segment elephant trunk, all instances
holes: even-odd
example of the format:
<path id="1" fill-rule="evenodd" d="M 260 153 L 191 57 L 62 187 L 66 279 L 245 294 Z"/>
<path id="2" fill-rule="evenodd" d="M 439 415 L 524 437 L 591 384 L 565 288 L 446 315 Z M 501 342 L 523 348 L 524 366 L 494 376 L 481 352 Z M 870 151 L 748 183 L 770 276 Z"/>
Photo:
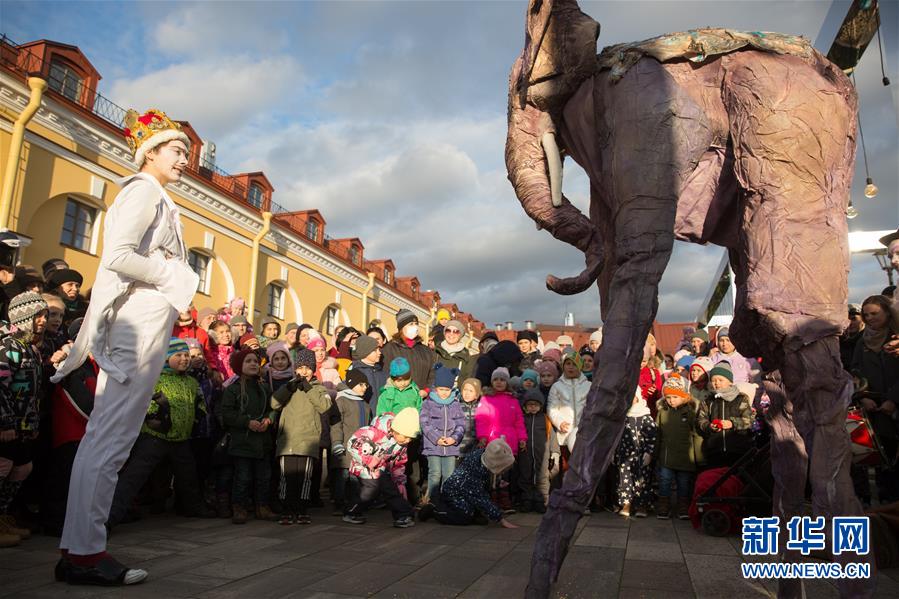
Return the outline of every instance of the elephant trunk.
<path id="1" fill-rule="evenodd" d="M 587 267 L 576 277 L 561 279 L 551 275 L 547 277 L 547 285 L 552 291 L 567 295 L 581 292 L 590 287 L 596 280 L 602 267 L 602 253 L 596 228 L 585 215 L 568 201 L 561 192 L 562 159 L 554 138 L 555 128 L 548 114 L 531 105 L 519 108 L 510 96 L 509 115 L 509 124 L 505 154 L 508 177 L 525 211 L 536 223 L 538 227 L 546 230 L 559 239 L 585 252 Z"/>

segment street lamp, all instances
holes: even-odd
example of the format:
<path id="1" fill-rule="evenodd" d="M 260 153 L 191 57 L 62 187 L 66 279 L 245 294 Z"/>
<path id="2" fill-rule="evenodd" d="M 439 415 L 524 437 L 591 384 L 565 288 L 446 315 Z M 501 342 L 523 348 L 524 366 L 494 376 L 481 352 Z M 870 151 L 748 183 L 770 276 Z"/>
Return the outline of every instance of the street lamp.
<path id="1" fill-rule="evenodd" d="M 890 258 L 886 249 L 874 251 L 874 255 L 881 269 L 886 272 L 888 280 L 888 285 L 894 285 L 893 276 L 893 269 Z"/>

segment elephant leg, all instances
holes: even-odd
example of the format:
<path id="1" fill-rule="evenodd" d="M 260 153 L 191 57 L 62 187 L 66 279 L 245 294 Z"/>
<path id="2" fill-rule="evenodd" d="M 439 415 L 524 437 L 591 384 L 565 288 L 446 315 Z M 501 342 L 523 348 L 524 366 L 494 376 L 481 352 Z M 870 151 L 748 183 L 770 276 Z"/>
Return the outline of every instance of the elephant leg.
<path id="1" fill-rule="evenodd" d="M 537 532 L 527 596 L 533 598 L 547 597 L 552 583 L 556 580 L 578 521 L 587 506 L 600 478 L 610 463 L 623 430 L 625 416 L 635 392 L 644 345 L 658 306 L 658 285 L 673 248 L 674 200 L 642 196 L 635 198 L 621 209 L 615 223 L 618 264 L 612 278 L 610 304 L 603 328 L 604 334 L 599 359 L 600 367 L 589 392 L 585 409 L 578 425 L 577 443 L 561 488 L 552 493 L 547 511 Z"/>
<path id="2" fill-rule="evenodd" d="M 775 436 L 771 462 L 777 491 L 774 508 L 783 521 L 801 513 L 801 490 L 798 485 L 807 467 L 812 488 L 814 516 L 825 516 L 828 534 L 833 516 L 861 516 L 863 508 L 855 496 L 849 474 L 851 454 L 845 419 L 851 391 L 849 377 L 841 367 L 837 336 L 844 326 L 847 295 L 848 256 L 845 211 L 854 160 L 855 96 L 844 76 L 826 77 L 797 58 L 753 52 L 725 56 L 724 101 L 728 111 L 735 157 L 734 171 L 742 190 L 742 226 L 731 260 L 737 279 L 737 305 L 731 333 L 741 351 L 762 356 L 767 368 L 780 366 L 787 408 L 772 415 Z M 874 579 L 839 579 L 841 597 L 869 597 L 875 586 Z M 781 597 L 798 597 L 803 592 L 800 584 L 785 581 L 778 590 Z M 845 553 L 833 558 L 839 562 L 868 562 L 873 567 L 873 557 Z"/>

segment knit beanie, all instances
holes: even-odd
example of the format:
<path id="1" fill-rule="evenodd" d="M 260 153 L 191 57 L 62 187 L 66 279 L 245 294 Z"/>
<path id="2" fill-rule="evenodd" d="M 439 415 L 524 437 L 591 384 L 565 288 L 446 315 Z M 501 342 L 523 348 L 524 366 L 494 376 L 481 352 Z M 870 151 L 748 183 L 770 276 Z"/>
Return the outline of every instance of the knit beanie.
<path id="1" fill-rule="evenodd" d="M 297 354 L 295 367 L 298 368 L 304 365 L 315 372 L 316 367 L 316 360 L 314 351 L 308 348 L 300 350 Z"/>
<path id="2" fill-rule="evenodd" d="M 34 317 L 43 311 L 48 309 L 47 303 L 40 294 L 28 291 L 17 295 L 11 299 L 8 309 L 9 320 L 10 324 L 20 329 L 30 333 L 32 330 Z"/>
<path id="3" fill-rule="evenodd" d="M 693 364 L 695 362 L 695 358 L 690 354 L 683 356 L 677 360 L 676 365 L 677 366 L 688 370 Z"/>
<path id="4" fill-rule="evenodd" d="M 698 338 L 702 340 L 704 342 L 708 342 L 709 338 L 708 333 L 704 330 L 701 329 L 694 332 L 691 338 Z"/>
<path id="5" fill-rule="evenodd" d="M 242 350 L 232 353 L 229 359 L 229 364 L 233 372 L 238 375 L 243 375 L 243 364 L 247 356 L 251 355 L 255 355 L 254 351 L 250 349 L 240 349 Z"/>
<path id="6" fill-rule="evenodd" d="M 517 341 L 528 340 L 536 343 L 538 341 L 538 337 L 536 332 L 532 330 L 523 330 L 517 332 L 516 339 Z"/>
<path id="7" fill-rule="evenodd" d="M 396 316 L 397 323 L 397 327 L 400 331 L 408 324 L 412 323 L 413 321 L 417 321 L 417 316 L 411 311 L 404 308 L 399 310 Z"/>
<path id="8" fill-rule="evenodd" d="M 536 372 L 540 375 L 548 374 L 552 374 L 555 376 L 559 376 L 559 371 L 557 366 L 555 362 L 551 360 L 541 360 L 535 364 L 535 368 Z"/>
<path id="9" fill-rule="evenodd" d="M 310 350 L 313 350 L 326 347 L 326 343 L 323 337 L 319 336 L 310 339 L 305 347 Z"/>
<path id="10" fill-rule="evenodd" d="M 69 266 L 67 262 L 58 258 L 46 260 L 42 265 L 43 278 L 46 280 L 55 270 L 69 269 Z"/>
<path id="11" fill-rule="evenodd" d="M 249 322 L 247 318 L 241 315 L 237 315 L 232 317 L 229 321 L 231 325 L 245 325 L 249 326 Z"/>
<path id="12" fill-rule="evenodd" d="M 412 407 L 406 407 L 399 411 L 395 416 L 391 424 L 391 429 L 396 432 L 404 436 L 412 438 L 417 437 L 420 432 L 420 419 L 418 410 Z"/>
<path id="13" fill-rule="evenodd" d="M 564 367 L 565 361 L 571 361 L 576 367 L 578 371 L 582 370 L 582 361 L 580 357 L 573 349 L 569 349 L 564 353 L 562 357 L 561 363 Z"/>
<path id="14" fill-rule="evenodd" d="M 595 341 L 601 345 L 603 336 L 602 328 L 600 328 L 594 332 L 589 336 L 589 341 Z"/>
<path id="15" fill-rule="evenodd" d="M 530 369 L 525 369 L 520 377 L 523 384 L 526 380 L 531 380 L 535 385 L 539 385 L 539 374 L 536 370 Z"/>
<path id="16" fill-rule="evenodd" d="M 202 349 L 202 345 L 198 339 L 192 337 L 182 338 L 182 339 L 187 345 L 189 350 L 196 349 Z"/>
<path id="17" fill-rule="evenodd" d="M 460 386 L 460 391 L 465 385 L 470 385 L 475 389 L 476 395 L 480 397 L 482 393 L 482 385 L 479 379 L 475 378 L 466 378 Z"/>
<path id="18" fill-rule="evenodd" d="M 355 344 L 352 349 L 351 354 L 353 359 L 360 360 L 366 357 L 378 348 L 378 341 L 367 335 L 363 335 L 356 339 Z"/>
<path id="19" fill-rule="evenodd" d="M 493 474 L 498 475 L 505 471 L 515 463 L 515 458 L 510 447 L 504 438 L 497 438 L 487 444 L 481 459 L 483 465 Z"/>
<path id="20" fill-rule="evenodd" d="M 252 333 L 249 332 L 240 337 L 239 342 L 239 347 L 243 348 L 245 344 L 252 340 L 258 340 L 256 336 Z"/>
<path id="21" fill-rule="evenodd" d="M 79 284 L 83 284 L 83 276 L 78 272 L 72 269 L 59 269 L 50 273 L 46 283 L 46 288 L 49 290 L 55 289 L 65 283 L 70 282 L 74 282 Z"/>
<path id="22" fill-rule="evenodd" d="M 206 318 L 210 316 L 213 316 L 217 313 L 212 308 L 206 307 L 199 310 L 197 318 L 198 323 Z"/>
<path id="23" fill-rule="evenodd" d="M 734 377 L 732 369 L 730 364 L 725 361 L 720 361 L 709 373 L 709 378 L 716 376 L 721 376 L 727 378 L 730 382 L 734 382 Z"/>
<path id="24" fill-rule="evenodd" d="M 561 350 L 558 347 L 544 350 L 542 354 L 542 358 L 552 361 L 561 366 L 562 356 Z"/>
<path id="25" fill-rule="evenodd" d="M 662 396 L 673 395 L 684 398 L 690 398 L 690 394 L 687 388 L 687 383 L 685 379 L 678 374 L 674 373 L 667 378 L 662 388 Z"/>
<path id="26" fill-rule="evenodd" d="M 292 323 L 287 324 L 285 330 L 285 335 L 289 334 L 291 331 L 299 329 L 299 325 L 294 322 L 290 322 Z"/>
<path id="27" fill-rule="evenodd" d="M 411 368 L 408 360 L 402 357 L 398 357 L 390 362 L 389 369 L 389 375 L 393 378 L 406 376 L 410 374 Z"/>
<path id="28" fill-rule="evenodd" d="M 449 311 L 444 308 L 440 308 L 436 314 L 436 319 L 438 322 L 445 319 L 448 320 L 452 317 Z"/>
<path id="29" fill-rule="evenodd" d="M 501 379 L 509 382 L 510 378 L 510 374 L 508 369 L 504 367 L 498 367 L 492 372 L 491 376 L 491 380 Z"/>
<path id="30" fill-rule="evenodd" d="M 171 336 L 166 355 L 166 360 L 170 359 L 174 355 L 178 353 L 189 353 L 190 350 L 186 340 Z"/>
<path id="31" fill-rule="evenodd" d="M 460 320 L 451 319 L 444 325 L 444 329 L 449 328 L 454 328 L 460 331 L 460 333 L 466 333 L 466 328 Z"/>
<path id="32" fill-rule="evenodd" d="M 434 368 L 435 370 L 435 380 L 434 387 L 454 388 L 456 379 L 461 371 L 457 368 L 450 368 L 445 366 L 441 363 L 437 363 Z"/>
<path id="33" fill-rule="evenodd" d="M 293 367 L 290 350 L 286 342 L 278 341 L 270 344 L 266 349 L 266 353 L 269 365 L 270 365 L 275 354 L 280 351 L 286 355 L 291 363 L 289 367 L 292 371 Z"/>
<path id="34" fill-rule="evenodd" d="M 702 357 L 695 358 L 690 368 L 696 366 L 700 367 L 707 375 L 713 369 L 714 365 L 711 359 L 704 356 Z"/>
<path id="35" fill-rule="evenodd" d="M 360 384 L 363 383 L 370 386 L 370 384 L 367 378 L 364 373 L 360 370 L 347 370 L 344 381 L 347 386 L 351 389 Z"/>
<path id="36" fill-rule="evenodd" d="M 545 404 L 545 399 L 542 392 L 535 388 L 526 390 L 521 400 L 522 407 L 529 402 L 535 402 L 539 403 L 542 408 Z"/>
<path id="37" fill-rule="evenodd" d="M 723 327 L 719 329 L 718 330 L 716 334 L 716 342 L 722 338 L 725 337 L 729 338 L 730 336 L 728 327 Z"/>

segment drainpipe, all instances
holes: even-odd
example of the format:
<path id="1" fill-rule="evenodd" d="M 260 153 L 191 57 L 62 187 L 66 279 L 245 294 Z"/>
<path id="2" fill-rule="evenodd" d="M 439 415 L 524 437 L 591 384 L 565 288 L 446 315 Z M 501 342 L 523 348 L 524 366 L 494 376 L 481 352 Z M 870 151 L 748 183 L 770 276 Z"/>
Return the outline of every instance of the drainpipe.
<path id="1" fill-rule="evenodd" d="M 263 221 L 263 226 L 259 233 L 253 239 L 251 262 L 250 285 L 249 296 L 247 301 L 248 311 L 248 318 L 252 321 L 255 317 L 255 303 L 258 271 L 259 253 L 261 241 L 270 230 L 272 213 L 267 211 L 262 213 Z"/>
<path id="2" fill-rule="evenodd" d="M 375 274 L 372 272 L 368 272 L 368 283 L 363 292 L 362 299 L 362 306 L 361 310 L 363 333 L 368 327 L 368 295 L 374 287 L 375 283 Z"/>
<path id="3" fill-rule="evenodd" d="M 13 189 L 17 174 L 26 126 L 40 107 L 43 93 L 47 86 L 47 81 L 38 77 L 28 77 L 28 85 L 31 90 L 31 95 L 28 103 L 15 122 L 13 128 L 9 154 L 6 165 L 5 176 L 0 193 L 0 230 L 7 230 L 11 210 Z"/>

